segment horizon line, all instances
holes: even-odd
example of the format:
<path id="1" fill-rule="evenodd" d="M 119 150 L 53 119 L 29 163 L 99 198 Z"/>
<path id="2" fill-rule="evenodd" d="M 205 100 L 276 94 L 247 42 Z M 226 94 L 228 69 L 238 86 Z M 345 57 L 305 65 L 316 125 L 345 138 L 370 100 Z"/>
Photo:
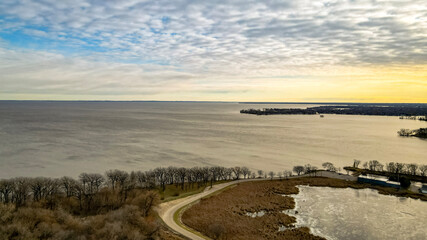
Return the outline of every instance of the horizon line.
<path id="1" fill-rule="evenodd" d="M 271 102 L 267 101 L 221 101 L 209 100 L 203 101 L 181 100 L 30 100 L 0 100 L 0 102 L 157 102 L 162 103 L 160 102 L 180 103 L 178 102 L 185 103 L 227 103 L 250 104 L 337 104 L 335 103 L 344 104 L 427 104 L 427 103 L 423 103 L 419 102 L 420 103 L 413 102 L 409 103 L 401 102 L 338 102 L 312 102 L 314 101 L 308 102 L 298 102 L 286 101 L 282 102 L 274 101 Z"/>

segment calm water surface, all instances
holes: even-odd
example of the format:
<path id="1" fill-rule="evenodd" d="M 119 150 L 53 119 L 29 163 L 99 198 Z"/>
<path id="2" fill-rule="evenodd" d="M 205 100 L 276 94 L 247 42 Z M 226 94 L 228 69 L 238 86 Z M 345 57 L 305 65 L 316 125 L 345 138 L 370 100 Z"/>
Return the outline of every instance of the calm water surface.
<path id="1" fill-rule="evenodd" d="M 319 166 L 327 160 L 341 167 L 352 163 L 353 159 L 370 160 L 375 159 L 383 163 L 392 161 L 411 163 L 427 164 L 427 141 L 416 138 L 404 138 L 397 136 L 396 132 L 401 128 L 413 129 L 427 126 L 427 122 L 408 120 L 401 120 L 396 117 L 325 115 L 325 117 L 296 115 L 260 116 L 240 114 L 239 110 L 246 108 L 278 107 L 283 108 L 293 107 L 304 108 L 314 105 L 254 105 L 231 103 L 133 102 L 0 102 L 0 178 L 7 178 L 17 176 L 49 176 L 56 177 L 67 175 L 75 177 L 82 172 L 103 172 L 109 169 L 117 168 L 125 170 L 148 170 L 155 167 L 172 165 L 188 167 L 207 165 L 220 165 L 229 167 L 239 165 L 245 165 L 253 169 L 272 170 L 276 171 L 290 169 L 295 165 L 308 163 Z"/>
<path id="2" fill-rule="evenodd" d="M 427 202 L 408 198 L 402 198 L 379 194 L 376 190 L 368 189 L 353 189 L 347 188 L 343 189 L 323 187 L 298 186 L 301 192 L 296 195 L 292 195 L 296 202 L 296 210 L 298 214 L 289 214 L 297 217 L 297 226 L 305 226 L 310 227 L 312 233 L 330 239 L 347 239 L 352 240 L 369 239 L 373 240 L 392 239 L 412 239 L 416 240 L 427 239 Z M 295 212 L 291 210 L 290 213 Z"/>

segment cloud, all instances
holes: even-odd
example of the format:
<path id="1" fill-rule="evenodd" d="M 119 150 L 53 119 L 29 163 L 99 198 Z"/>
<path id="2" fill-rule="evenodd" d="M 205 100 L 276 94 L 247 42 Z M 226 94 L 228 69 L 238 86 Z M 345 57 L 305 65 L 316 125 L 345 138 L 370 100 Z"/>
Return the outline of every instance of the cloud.
<path id="1" fill-rule="evenodd" d="M 165 1 L 128 0 L 124 1 L 48 0 L 2 0 L 0 4 L 0 36 L 2 43 L 1 67 L 3 92 L 50 93 L 54 91 L 70 94 L 75 90 L 83 94 L 135 94 L 139 92 L 155 94 L 174 90 L 223 92 L 244 91 L 251 91 L 263 84 L 267 86 L 274 83 L 270 78 L 276 76 L 295 76 L 293 81 L 310 81 L 315 77 L 322 79 L 326 76 L 346 75 L 336 69 L 357 75 L 373 76 L 372 70 L 363 70 L 367 68 L 399 67 L 412 72 L 412 65 L 423 66 L 427 63 L 427 6 L 422 0 L 404 1 L 371 1 L 365 0 L 343 1 L 189 1 L 185 0 Z M 23 36 L 30 39 L 31 44 L 16 45 Z M 308 76 L 305 80 L 297 76 Z"/>

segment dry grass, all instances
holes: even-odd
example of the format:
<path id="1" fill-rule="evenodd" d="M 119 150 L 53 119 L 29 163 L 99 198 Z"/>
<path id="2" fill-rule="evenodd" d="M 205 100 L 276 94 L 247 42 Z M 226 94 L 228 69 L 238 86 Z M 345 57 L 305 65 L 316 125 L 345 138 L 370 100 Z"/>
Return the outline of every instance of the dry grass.
<path id="1" fill-rule="evenodd" d="M 83 239 L 87 240 L 106 239 L 168 239 L 175 240 L 180 239 L 163 226 L 157 216 L 152 210 L 152 206 L 159 202 L 157 193 L 146 191 L 140 191 L 132 194 L 125 203 L 116 209 L 108 211 L 104 207 L 99 214 L 87 216 L 78 216 L 74 215 L 66 209 L 59 207 L 55 209 L 46 209 L 36 204 L 16 209 L 12 204 L 0 204 L 0 239 L 20 239 L 24 240 L 39 239 Z M 67 205 L 63 202 L 57 205 Z"/>
<path id="2" fill-rule="evenodd" d="M 182 218 L 183 223 L 192 228 L 214 239 L 324 239 L 310 234 L 309 228 L 296 228 L 290 229 L 280 232 L 278 230 L 280 226 L 292 227 L 295 222 L 295 218 L 282 213 L 282 211 L 294 208 L 295 203 L 293 198 L 288 196 L 282 196 L 282 194 L 297 194 L 298 190 L 297 185 L 323 186 L 343 188 L 349 187 L 358 189 L 370 187 L 378 190 L 383 194 L 391 194 L 401 196 L 407 196 L 409 193 L 390 188 L 381 187 L 334 179 L 318 177 L 310 178 L 298 178 L 280 181 L 271 181 L 249 182 L 240 184 L 233 188 L 228 189 L 217 195 L 214 195 L 209 198 L 203 199 L 183 213 Z M 261 211 L 267 212 L 264 216 L 253 218 L 245 214 Z M 414 194 L 410 197 L 421 198 L 426 197 Z"/>

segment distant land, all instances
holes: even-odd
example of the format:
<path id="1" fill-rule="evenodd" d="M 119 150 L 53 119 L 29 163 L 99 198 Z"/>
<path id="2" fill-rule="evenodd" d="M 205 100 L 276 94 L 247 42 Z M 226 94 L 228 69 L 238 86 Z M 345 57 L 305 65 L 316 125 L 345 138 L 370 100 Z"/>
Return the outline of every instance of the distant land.
<path id="1" fill-rule="evenodd" d="M 326 106 L 310 107 L 305 109 L 295 108 L 275 108 L 253 109 L 244 109 L 239 112 L 245 114 L 266 115 L 276 115 L 280 114 L 291 115 L 295 115 L 299 114 L 304 115 L 327 114 L 361 115 L 368 115 L 391 116 L 427 116 L 427 104 L 350 104 L 346 105 L 330 105 Z"/>
<path id="2" fill-rule="evenodd" d="M 313 104 L 332 105 L 338 105 L 336 104 L 343 105 L 370 105 L 389 106 L 403 106 L 407 105 L 410 106 L 414 106 L 414 105 L 427 107 L 427 103 L 371 103 L 351 102 L 237 102 L 240 104 Z"/>

